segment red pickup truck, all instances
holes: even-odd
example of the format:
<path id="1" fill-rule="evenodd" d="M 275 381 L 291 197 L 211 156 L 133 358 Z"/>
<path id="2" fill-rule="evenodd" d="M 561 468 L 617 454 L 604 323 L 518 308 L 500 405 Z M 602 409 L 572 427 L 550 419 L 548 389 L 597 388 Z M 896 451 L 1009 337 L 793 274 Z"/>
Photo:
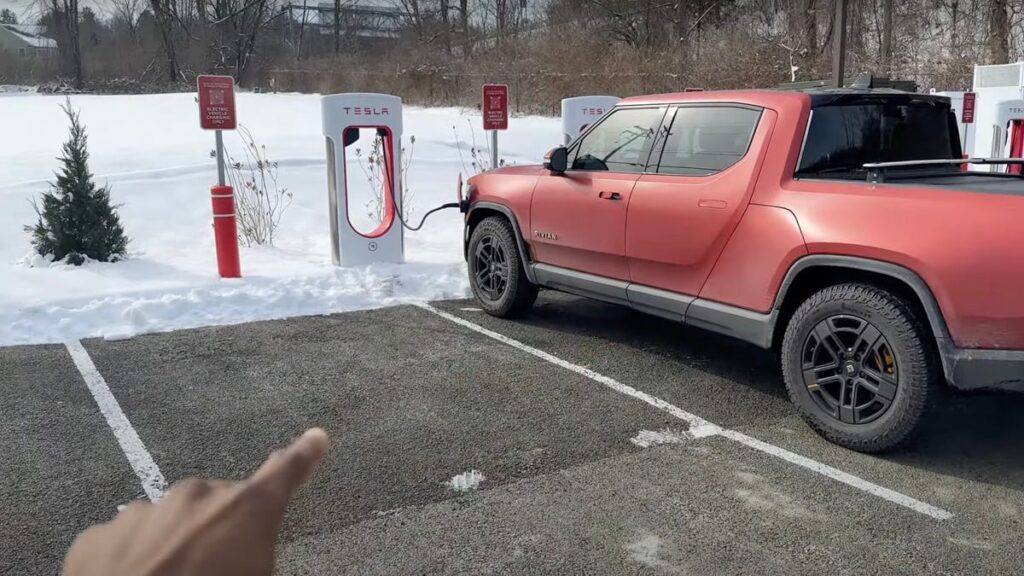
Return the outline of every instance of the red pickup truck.
<path id="1" fill-rule="evenodd" d="M 627 98 L 568 146 L 551 150 L 543 166 L 512 166 L 470 178 L 466 203 L 465 247 L 472 290 L 484 311 L 509 318 L 528 311 L 541 287 L 588 296 L 732 336 L 778 352 L 789 395 L 809 424 L 829 440 L 859 451 L 881 451 L 897 445 L 914 432 L 936 387 L 945 382 L 959 389 L 994 388 L 1024 392 L 1024 180 L 1017 165 L 997 160 L 993 172 L 965 172 L 955 119 L 946 98 L 893 91 L 844 89 L 801 92 L 749 91 L 683 93 Z"/>

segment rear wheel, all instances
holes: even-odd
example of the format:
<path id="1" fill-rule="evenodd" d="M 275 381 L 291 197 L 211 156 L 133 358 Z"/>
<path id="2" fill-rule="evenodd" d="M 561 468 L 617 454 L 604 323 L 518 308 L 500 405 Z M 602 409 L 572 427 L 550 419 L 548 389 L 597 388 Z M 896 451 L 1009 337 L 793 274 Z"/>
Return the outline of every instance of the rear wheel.
<path id="1" fill-rule="evenodd" d="M 893 448 L 910 437 L 920 421 L 938 378 L 938 370 L 926 329 L 907 302 L 892 293 L 872 285 L 853 283 L 829 287 L 813 295 L 796 310 L 787 327 L 782 347 L 782 366 L 788 393 L 810 426 L 830 441 L 858 451 L 875 452 Z"/>
<path id="2" fill-rule="evenodd" d="M 517 247 L 515 235 L 508 220 L 499 216 L 491 216 L 482 221 L 473 229 L 468 248 L 468 268 L 471 288 L 482 309 L 492 315 L 506 318 L 519 316 L 526 312 L 536 300 L 538 287 L 528 281 Z"/>

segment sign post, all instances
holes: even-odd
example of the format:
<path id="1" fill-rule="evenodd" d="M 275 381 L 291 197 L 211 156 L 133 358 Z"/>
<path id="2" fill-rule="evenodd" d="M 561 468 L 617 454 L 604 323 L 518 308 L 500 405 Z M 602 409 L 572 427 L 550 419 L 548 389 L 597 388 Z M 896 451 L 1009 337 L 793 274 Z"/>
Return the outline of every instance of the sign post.
<path id="1" fill-rule="evenodd" d="M 976 103 L 976 92 L 964 92 L 963 97 L 961 111 L 961 122 L 964 126 L 964 130 L 962 146 L 962 155 L 966 158 L 970 158 L 970 153 L 967 151 L 968 145 L 971 141 L 969 137 L 971 126 L 975 121 Z M 968 165 L 964 164 L 960 168 L 965 171 L 969 169 Z"/>
<path id="2" fill-rule="evenodd" d="M 237 233 L 237 223 L 233 189 L 226 185 L 226 169 L 224 157 L 222 130 L 236 130 L 237 122 L 234 79 L 230 76 L 201 75 L 197 79 L 201 129 L 215 131 L 215 138 L 217 162 L 218 184 L 211 189 L 211 199 L 213 211 L 213 223 L 219 274 L 223 278 L 241 278 Z"/>
<path id="3" fill-rule="evenodd" d="M 484 129 L 491 131 L 491 169 L 498 168 L 499 157 L 498 150 L 498 130 L 508 130 L 508 85 L 486 84 L 483 87 L 483 102 L 482 109 Z"/>
<path id="4" fill-rule="evenodd" d="M 976 93 L 972 92 L 965 92 L 963 95 L 963 99 L 961 117 L 962 115 L 961 121 L 965 124 L 970 124 L 974 122 L 976 99 Z"/>

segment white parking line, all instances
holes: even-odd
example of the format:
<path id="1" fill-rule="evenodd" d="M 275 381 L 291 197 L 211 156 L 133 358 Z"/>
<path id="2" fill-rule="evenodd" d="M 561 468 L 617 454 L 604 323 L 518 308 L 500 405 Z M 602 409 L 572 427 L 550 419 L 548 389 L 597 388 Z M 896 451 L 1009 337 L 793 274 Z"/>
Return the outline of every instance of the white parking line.
<path id="1" fill-rule="evenodd" d="M 947 520 L 954 516 L 950 512 L 852 475 L 846 472 L 730 429 L 723 428 L 654 396 L 648 394 L 584 367 L 567 361 L 514 339 L 443 311 L 426 304 L 415 304 L 420 308 L 474 331 L 600 383 L 616 391 L 635 398 L 690 424 L 689 433 L 696 438 L 718 435 L 801 467 L 875 496 L 938 520 Z"/>
<path id="2" fill-rule="evenodd" d="M 103 378 L 95 366 L 87 352 L 79 341 L 70 341 L 65 344 L 67 349 L 113 433 L 133 470 L 139 478 L 147 497 L 154 502 L 162 498 L 167 489 L 167 484 L 160 470 L 136 432 Z"/>

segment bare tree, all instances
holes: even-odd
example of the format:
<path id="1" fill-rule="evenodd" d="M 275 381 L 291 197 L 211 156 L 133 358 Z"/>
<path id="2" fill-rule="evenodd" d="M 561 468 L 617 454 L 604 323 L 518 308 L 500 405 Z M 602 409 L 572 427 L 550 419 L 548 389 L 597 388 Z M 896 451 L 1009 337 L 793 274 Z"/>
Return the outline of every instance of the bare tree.
<path id="1" fill-rule="evenodd" d="M 440 0 L 440 5 L 439 9 L 442 28 L 443 41 L 446 53 L 450 56 L 452 53 L 451 32 L 450 11 L 450 0 Z"/>
<path id="2" fill-rule="evenodd" d="M 66 61 L 74 80 L 74 86 L 78 89 L 82 89 L 84 82 L 84 75 L 80 39 L 80 17 L 78 0 L 58 0 L 53 0 L 54 15 L 61 14 L 60 20 L 63 26 L 63 32 L 65 43 L 64 52 Z"/>
<path id="3" fill-rule="evenodd" d="M 882 71 L 887 75 L 893 76 L 894 38 L 894 0 L 882 0 L 882 28 L 881 43 L 879 51 L 880 55 L 879 59 Z"/>
<path id="4" fill-rule="evenodd" d="M 1007 9 L 1007 0 L 990 0 L 989 7 L 989 41 L 988 45 L 989 51 L 988 57 L 990 64 L 1002 64 L 1009 62 L 1009 47 L 1008 43 L 1010 28 L 1010 24 Z"/>
<path id="5" fill-rule="evenodd" d="M 299 31 L 295 54 L 296 61 L 300 61 L 302 57 L 302 53 L 304 36 L 307 20 L 307 8 L 308 0 L 303 0 L 302 11 L 299 27 Z"/>
<path id="6" fill-rule="evenodd" d="M 417 40 L 422 40 L 424 36 L 424 17 L 420 0 L 394 0 L 394 6 L 401 12 L 404 22 L 406 28 L 411 30 L 415 33 Z"/>
<path id="7" fill-rule="evenodd" d="M 275 3 L 271 0 L 212 0 L 210 8 L 212 12 L 210 22 L 216 29 L 218 33 L 217 43 L 214 48 L 220 58 L 220 64 L 232 70 L 239 81 L 244 79 L 251 63 L 252 57 L 257 49 L 260 35 L 271 22 L 283 13 L 274 14 Z"/>
<path id="8" fill-rule="evenodd" d="M 676 9 L 675 32 L 677 43 L 684 62 L 689 52 L 688 48 L 689 44 L 690 28 L 690 3 L 685 0 L 676 0 Z"/>
<path id="9" fill-rule="evenodd" d="M 471 55 L 473 50 L 472 35 L 469 23 L 469 11 L 468 0 L 459 0 L 459 10 L 460 26 L 463 38 L 463 56 L 467 57 Z"/>
<path id="10" fill-rule="evenodd" d="M 340 52 L 340 31 L 341 9 L 341 0 L 334 0 L 333 32 L 334 48 L 334 54 L 337 56 Z"/>
<path id="11" fill-rule="evenodd" d="M 142 0 L 110 0 L 115 21 L 116 20 L 123 24 L 128 31 L 133 42 L 138 41 L 138 33 L 139 19 L 142 13 L 141 4 Z"/>
<path id="12" fill-rule="evenodd" d="M 172 14 L 173 8 L 171 4 L 173 0 L 150 0 L 150 4 L 166 58 L 167 81 L 176 82 L 179 78 L 179 67 L 174 36 L 174 28 L 176 20 Z"/>

